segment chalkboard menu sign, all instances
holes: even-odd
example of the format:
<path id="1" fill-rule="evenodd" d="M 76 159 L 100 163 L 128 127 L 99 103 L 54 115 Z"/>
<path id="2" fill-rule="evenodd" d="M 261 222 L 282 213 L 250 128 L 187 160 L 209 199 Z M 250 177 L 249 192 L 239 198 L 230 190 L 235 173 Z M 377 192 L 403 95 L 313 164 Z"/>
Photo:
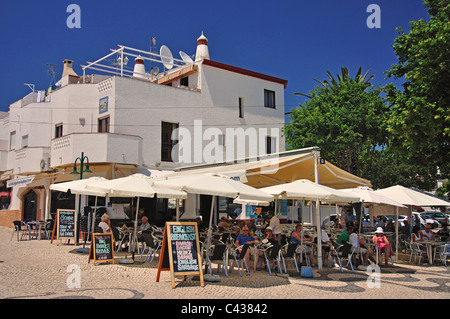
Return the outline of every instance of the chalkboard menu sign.
<path id="1" fill-rule="evenodd" d="M 94 260 L 94 266 L 96 262 L 105 262 L 112 261 L 114 264 L 114 250 L 113 233 L 93 233 L 91 243 L 89 254 L 89 258 L 88 263 L 92 260 Z"/>
<path id="2" fill-rule="evenodd" d="M 157 283 L 159 280 L 161 270 L 169 270 L 171 274 L 172 288 L 175 288 L 174 275 L 199 275 L 200 277 L 201 286 L 204 285 L 203 281 L 202 262 L 198 237 L 197 223 L 193 222 L 169 222 L 165 224 L 163 243 L 161 249 L 161 253 L 158 270 L 157 279 Z"/>
<path id="3" fill-rule="evenodd" d="M 71 210 L 57 209 L 57 239 L 72 239 L 76 240 L 77 224 L 77 213 L 75 210 Z"/>

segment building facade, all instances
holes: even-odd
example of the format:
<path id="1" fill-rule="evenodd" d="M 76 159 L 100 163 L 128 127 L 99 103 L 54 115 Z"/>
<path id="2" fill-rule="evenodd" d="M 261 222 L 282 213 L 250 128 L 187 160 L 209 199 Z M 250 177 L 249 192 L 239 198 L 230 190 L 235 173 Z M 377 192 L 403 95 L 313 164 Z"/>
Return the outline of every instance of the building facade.
<path id="1" fill-rule="evenodd" d="M 0 214 L 0 225 L 11 226 L 11 220 L 35 219 L 40 220 L 47 219 L 56 209 L 62 197 L 56 199 L 48 187 L 53 183 L 77 179 L 79 175 L 69 173 L 80 167 L 82 153 L 85 166 L 88 162 L 90 173 L 83 176 L 101 176 L 110 179 L 150 170 L 172 170 L 181 166 L 227 161 L 235 161 L 257 155 L 284 151 L 284 140 L 280 131 L 284 124 L 284 90 L 287 84 L 286 80 L 210 60 L 207 38 L 203 34 L 198 40 L 195 59 L 181 55 L 183 59 L 172 59 L 170 52 L 161 50 L 160 54 L 122 47 L 105 57 L 82 67 L 83 75 L 75 73 L 71 60 L 65 60 L 63 75 L 57 86 L 43 91 L 35 91 L 10 105 L 9 112 L 0 117 L 0 167 L 2 191 L 9 194 Z M 133 69 L 126 67 L 124 61 L 134 59 Z M 159 61 L 162 69 L 148 67 Z M 106 65 L 108 58 L 114 58 L 115 64 Z"/>

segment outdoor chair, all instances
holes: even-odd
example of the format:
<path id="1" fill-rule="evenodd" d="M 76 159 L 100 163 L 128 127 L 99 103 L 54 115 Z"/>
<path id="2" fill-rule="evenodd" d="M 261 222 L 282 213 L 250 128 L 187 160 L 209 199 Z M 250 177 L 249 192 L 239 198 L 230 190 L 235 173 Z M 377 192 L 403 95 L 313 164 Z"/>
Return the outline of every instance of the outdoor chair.
<path id="1" fill-rule="evenodd" d="M 52 219 L 47 219 L 44 228 L 46 235 L 46 239 L 50 239 L 53 230 L 54 224 L 54 220 Z"/>
<path id="2" fill-rule="evenodd" d="M 297 259 L 296 250 L 299 244 L 289 243 L 287 246 L 285 254 L 283 254 L 281 255 L 283 262 L 285 272 L 287 275 L 287 269 L 285 259 L 293 259 L 294 262 L 296 267 L 297 272 L 300 274 L 300 271 L 298 266 Z"/>
<path id="3" fill-rule="evenodd" d="M 151 231 L 143 231 L 142 233 L 142 237 L 144 241 L 145 245 L 139 258 L 139 260 L 141 259 L 143 255 L 145 250 L 148 249 L 148 251 L 146 257 L 144 258 L 144 262 L 149 261 L 151 264 L 157 252 L 161 246 L 161 242 L 154 237 Z"/>
<path id="4" fill-rule="evenodd" d="M 24 229 L 21 227 L 25 225 L 21 222 L 23 221 L 13 221 L 14 231 L 12 234 L 10 241 L 14 235 L 14 233 L 17 233 L 17 241 L 19 241 L 23 239 L 23 237 L 27 235 L 28 229 Z M 19 236 L 20 234 L 20 238 L 19 240 Z"/>
<path id="5" fill-rule="evenodd" d="M 271 259 L 275 264 L 275 260 L 277 262 L 279 271 L 280 271 L 280 274 L 283 274 L 280 262 L 280 254 L 281 246 L 280 244 L 276 244 L 264 251 L 264 254 L 269 272 L 270 276 L 272 273 L 270 263 Z"/>
<path id="6" fill-rule="evenodd" d="M 410 245 L 411 249 L 410 261 L 408 262 L 411 263 L 412 258 L 414 255 L 414 262 L 416 262 L 417 258 L 418 257 L 419 257 L 419 261 L 418 264 L 420 264 L 423 252 L 424 253 L 425 253 L 421 248 L 419 244 L 415 243 L 411 243 Z"/>
<path id="7" fill-rule="evenodd" d="M 337 247 L 335 251 L 331 253 L 331 257 L 336 257 L 338 260 L 341 271 L 342 272 L 343 272 L 342 261 L 343 259 L 347 259 L 347 267 L 349 263 L 353 272 L 354 272 L 354 268 L 352 262 L 352 250 L 353 246 L 350 244 L 346 242 L 343 243 L 343 244 Z"/>
<path id="8" fill-rule="evenodd" d="M 118 252 L 120 247 L 120 243 L 119 245 L 120 239 L 120 235 L 119 230 L 115 227 L 111 227 L 111 230 L 113 234 L 114 243 L 115 247 L 117 244 L 118 248 L 117 246 L 117 251 L 115 252 Z"/>
<path id="9" fill-rule="evenodd" d="M 230 247 L 230 251 L 235 261 L 239 272 L 241 277 L 242 277 L 242 273 L 240 269 L 241 267 L 239 266 L 239 262 L 240 260 L 241 264 L 245 264 L 246 270 L 247 270 L 247 274 L 250 275 L 250 272 L 247 264 L 245 259 L 245 255 L 247 252 L 249 248 L 249 245 L 247 244 L 242 246 L 242 250 L 240 252 L 239 252 L 238 248 L 239 247 Z M 237 255 L 237 253 L 238 251 L 239 253 L 239 255 Z M 232 263 L 231 268 L 233 265 L 233 260 Z"/>
<path id="10" fill-rule="evenodd" d="M 382 254 L 381 249 L 379 245 L 376 245 L 375 250 L 376 248 L 376 263 L 377 265 L 381 263 L 381 256 Z M 391 252 L 390 257 L 391 262 L 392 266 L 394 266 L 393 251 L 392 247 L 390 247 Z M 384 253 L 385 255 L 385 259 L 386 257 L 386 253 Z"/>
<path id="11" fill-rule="evenodd" d="M 447 256 L 449 256 L 450 254 L 450 244 L 444 244 L 446 245 L 442 246 L 443 248 L 439 253 L 441 261 L 441 263 L 442 261 L 447 268 Z"/>
<path id="12" fill-rule="evenodd" d="M 224 244 L 217 244 L 213 246 L 211 256 L 210 254 L 209 260 L 209 264 L 205 266 L 209 267 L 210 274 L 212 275 L 212 267 L 211 263 L 215 261 L 219 262 L 218 263 L 218 270 L 220 273 L 220 265 L 222 264 L 225 271 L 225 274 L 228 279 L 228 274 L 226 262 L 227 258 L 226 254 L 227 252 L 227 246 Z"/>

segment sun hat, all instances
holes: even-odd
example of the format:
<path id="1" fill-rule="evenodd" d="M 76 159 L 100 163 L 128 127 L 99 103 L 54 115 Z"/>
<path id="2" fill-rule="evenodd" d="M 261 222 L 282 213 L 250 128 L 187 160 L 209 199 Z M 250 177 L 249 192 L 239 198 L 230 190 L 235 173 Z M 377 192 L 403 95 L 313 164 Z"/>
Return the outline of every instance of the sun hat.
<path id="1" fill-rule="evenodd" d="M 265 229 L 267 230 L 271 230 L 273 229 L 269 226 Z"/>
<path id="2" fill-rule="evenodd" d="M 376 231 L 376 233 L 383 233 L 384 232 L 382 227 L 378 227 Z"/>

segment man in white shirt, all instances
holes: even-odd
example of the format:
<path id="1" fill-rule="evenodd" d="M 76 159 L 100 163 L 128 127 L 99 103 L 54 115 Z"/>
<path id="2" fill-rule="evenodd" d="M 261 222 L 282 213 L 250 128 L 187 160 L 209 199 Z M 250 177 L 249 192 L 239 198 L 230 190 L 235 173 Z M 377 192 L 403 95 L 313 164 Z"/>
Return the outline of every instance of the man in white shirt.
<path id="1" fill-rule="evenodd" d="M 281 243 L 281 231 L 280 222 L 278 218 L 278 217 L 275 216 L 273 211 L 269 211 L 269 215 L 270 222 L 269 227 L 273 228 L 272 229 L 272 233 L 277 236 L 278 243 L 282 244 Z"/>
<path id="2" fill-rule="evenodd" d="M 361 254 L 363 258 L 363 262 L 365 266 L 369 266 L 369 260 L 368 262 L 369 256 L 369 250 L 360 246 L 361 244 L 365 244 L 364 239 L 359 237 L 354 228 L 352 227 L 351 233 L 349 230 L 350 235 L 349 240 L 350 243 L 353 247 L 353 252 L 357 254 Z"/>

